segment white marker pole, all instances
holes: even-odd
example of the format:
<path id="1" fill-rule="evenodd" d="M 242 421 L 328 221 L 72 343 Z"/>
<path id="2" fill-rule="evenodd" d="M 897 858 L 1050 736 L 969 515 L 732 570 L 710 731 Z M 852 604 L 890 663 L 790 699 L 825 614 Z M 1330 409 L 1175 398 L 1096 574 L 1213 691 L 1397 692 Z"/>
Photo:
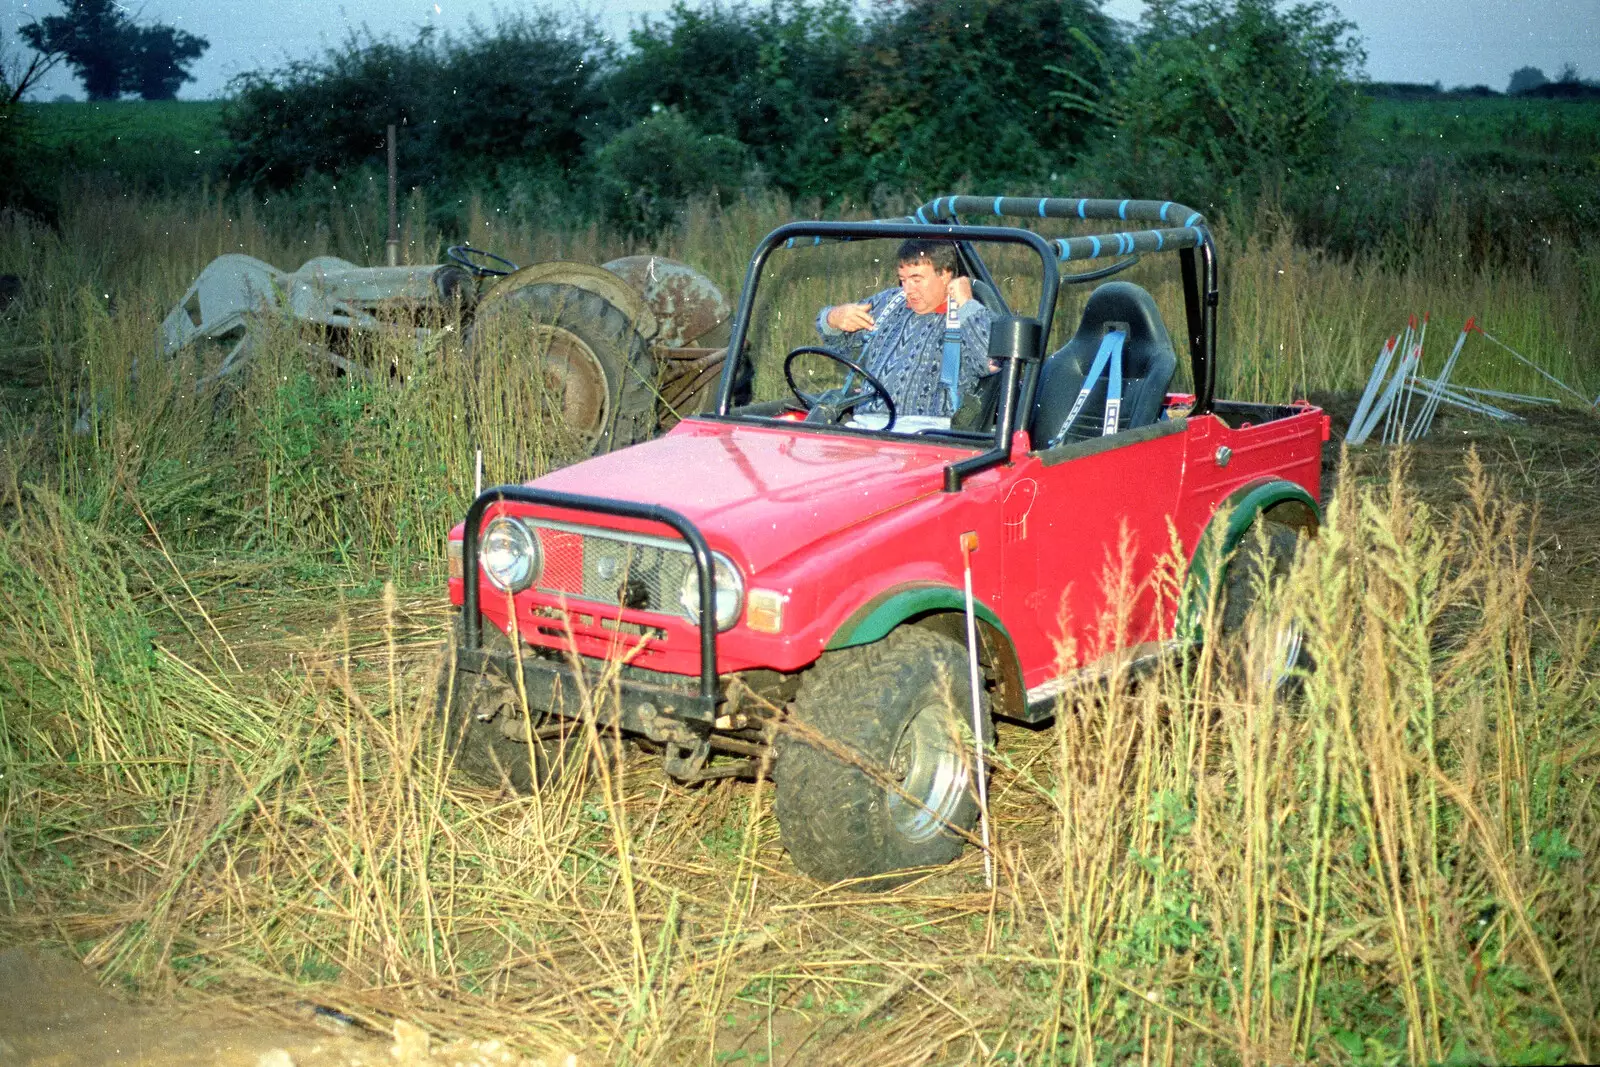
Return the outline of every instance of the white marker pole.
<path id="1" fill-rule="evenodd" d="M 482 453 L 482 448 L 476 449 L 475 470 L 475 480 L 474 499 L 482 493 L 483 468 Z"/>
<path id="2" fill-rule="evenodd" d="M 1411 314 L 1405 336 L 1405 341 L 1402 347 L 1402 366 L 1410 364 L 1413 368 L 1420 353 L 1416 346 L 1418 326 L 1416 316 Z M 1394 398 L 1394 405 L 1388 410 L 1384 425 L 1383 442 L 1387 445 L 1395 442 L 1394 426 L 1396 418 L 1399 414 L 1404 397 L 1397 393 Z M 1405 384 L 1413 376 L 1409 372 L 1402 383 L 1402 393 Z"/>
<path id="3" fill-rule="evenodd" d="M 1475 328 L 1475 319 L 1469 317 L 1450 355 L 1441 369 L 1436 380 L 1436 385 L 1430 392 L 1419 415 L 1418 424 L 1414 432 L 1414 439 L 1419 439 L 1429 432 L 1439 406 L 1439 399 L 1448 383 L 1468 335 Z"/>
<path id="4" fill-rule="evenodd" d="M 1600 397 L 1592 404 L 1583 396 L 1544 369 L 1503 342 L 1483 330 L 1480 325 L 1475 328 L 1479 334 L 1508 352 L 1514 357 L 1574 397 L 1580 402 L 1592 407 L 1600 403 Z"/>
<path id="5" fill-rule="evenodd" d="M 971 564 L 970 555 L 979 545 L 975 531 L 961 534 L 960 543 L 964 566 L 966 632 L 968 649 L 969 673 L 977 782 L 980 810 L 980 822 L 986 887 L 993 889 L 994 884 L 993 862 L 991 850 L 982 720 L 980 679 Z"/>
<path id="6" fill-rule="evenodd" d="M 1425 340 L 1431 313 L 1425 311 L 1420 333 L 1416 341 L 1417 359 L 1410 381 L 1414 385 L 1423 368 L 1422 365 Z M 1405 402 L 1397 430 L 1397 443 L 1403 443 L 1407 440 L 1406 427 L 1410 420 L 1411 400 L 1415 390 L 1409 388 L 1406 393 Z"/>
<path id="7" fill-rule="evenodd" d="M 1410 356 L 1403 356 L 1376 404 L 1367 416 L 1365 423 L 1359 427 L 1353 427 L 1346 439 L 1349 444 L 1354 445 L 1362 444 L 1377 426 L 1378 422 L 1390 409 L 1401 387 L 1410 371 Z"/>
<path id="8" fill-rule="evenodd" d="M 1383 347 L 1370 375 L 1369 380 L 1347 430 L 1347 436 L 1355 432 L 1364 422 L 1368 413 L 1382 386 L 1391 361 L 1398 344 L 1399 336 L 1391 336 Z"/>

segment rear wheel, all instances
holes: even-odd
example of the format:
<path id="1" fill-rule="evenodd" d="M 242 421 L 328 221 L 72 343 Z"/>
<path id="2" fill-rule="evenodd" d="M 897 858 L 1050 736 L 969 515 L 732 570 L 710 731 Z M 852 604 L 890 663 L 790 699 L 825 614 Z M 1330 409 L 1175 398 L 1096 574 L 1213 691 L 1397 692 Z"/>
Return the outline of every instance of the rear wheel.
<path id="1" fill-rule="evenodd" d="M 870 878 L 869 888 L 886 889 L 911 877 L 906 869 L 946 864 L 960 855 L 979 813 L 965 649 L 955 641 L 934 632 L 909 625 L 872 644 L 825 653 L 805 675 L 795 701 L 791 722 L 779 740 L 774 768 L 775 808 L 783 841 L 799 869 L 822 882 Z M 986 744 L 993 738 L 986 698 L 980 715 Z"/>
<path id="2" fill-rule="evenodd" d="M 498 293 L 478 308 L 465 342 L 481 379 L 494 366 L 507 366 L 515 375 L 531 375 L 539 409 L 530 414 L 549 419 L 572 438 L 577 451 L 599 455 L 649 437 L 656 423 L 656 369 L 647 343 L 625 313 L 601 295 L 575 285 L 554 281 L 540 281 Z"/>
<path id="3" fill-rule="evenodd" d="M 1260 531 L 1253 527 L 1245 533 L 1226 574 L 1221 606 L 1221 631 L 1232 644 L 1227 664 L 1236 682 L 1279 697 L 1296 692 L 1312 662 L 1306 650 L 1305 630 L 1291 614 L 1275 605 L 1270 612 L 1262 602 L 1281 592 L 1298 551 L 1301 533 L 1295 528 L 1264 520 Z"/>

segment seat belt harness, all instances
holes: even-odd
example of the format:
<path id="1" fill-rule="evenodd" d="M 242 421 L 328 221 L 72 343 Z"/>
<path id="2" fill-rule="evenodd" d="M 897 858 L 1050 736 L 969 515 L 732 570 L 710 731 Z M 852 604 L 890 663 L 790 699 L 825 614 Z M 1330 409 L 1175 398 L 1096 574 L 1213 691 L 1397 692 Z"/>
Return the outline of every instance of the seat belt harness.
<path id="1" fill-rule="evenodd" d="M 953 302 L 947 301 L 940 377 L 940 381 L 949 402 L 949 410 L 952 417 L 959 408 L 959 379 L 961 366 L 961 330 L 956 308 Z"/>
<path id="2" fill-rule="evenodd" d="M 1109 366 L 1110 372 L 1102 436 L 1115 434 L 1119 417 L 1122 385 L 1122 356 L 1126 333 L 1120 329 L 1105 335 L 1092 363 L 1084 382 L 1064 425 L 1069 433 L 1082 411 L 1100 376 Z"/>
<path id="3" fill-rule="evenodd" d="M 1107 398 L 1105 403 L 1102 436 L 1114 435 L 1118 429 L 1122 388 L 1122 359 L 1123 345 L 1126 335 L 1119 331 L 1112 335 L 1117 338 L 1109 363 L 1109 372 Z"/>

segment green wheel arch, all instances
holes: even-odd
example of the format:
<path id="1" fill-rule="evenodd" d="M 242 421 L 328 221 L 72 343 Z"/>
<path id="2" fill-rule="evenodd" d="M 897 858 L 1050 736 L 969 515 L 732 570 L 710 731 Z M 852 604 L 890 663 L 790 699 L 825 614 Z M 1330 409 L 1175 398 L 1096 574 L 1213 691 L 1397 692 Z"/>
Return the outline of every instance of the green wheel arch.
<path id="1" fill-rule="evenodd" d="M 841 625 L 825 647 L 830 651 L 866 645 L 883 639 L 905 624 L 934 629 L 964 646 L 966 637 L 964 625 L 965 599 L 963 591 L 935 582 L 916 582 L 886 589 L 857 609 Z M 1027 720 L 1020 662 L 1010 633 L 994 611 L 980 601 L 973 602 L 984 668 L 995 688 L 992 694 L 995 715 Z"/>
<path id="2" fill-rule="evenodd" d="M 907 620 L 932 613 L 947 612 L 965 613 L 965 599 L 963 591 L 934 583 L 896 587 L 874 597 L 848 617 L 825 646 L 827 651 L 867 644 L 881 639 Z M 1010 635 L 997 615 L 985 604 L 975 601 L 974 612 L 977 619 L 989 625 L 1010 643 Z"/>
<path id="3" fill-rule="evenodd" d="M 1270 514 L 1273 521 L 1302 529 L 1313 535 L 1321 524 L 1321 509 L 1310 494 L 1298 484 L 1278 479 L 1261 479 L 1241 487 L 1222 502 L 1203 531 L 1188 569 L 1183 598 L 1178 617 L 1179 635 L 1189 634 L 1197 639 L 1202 637 L 1204 614 L 1214 588 L 1225 572 L 1225 563 L 1259 516 Z"/>

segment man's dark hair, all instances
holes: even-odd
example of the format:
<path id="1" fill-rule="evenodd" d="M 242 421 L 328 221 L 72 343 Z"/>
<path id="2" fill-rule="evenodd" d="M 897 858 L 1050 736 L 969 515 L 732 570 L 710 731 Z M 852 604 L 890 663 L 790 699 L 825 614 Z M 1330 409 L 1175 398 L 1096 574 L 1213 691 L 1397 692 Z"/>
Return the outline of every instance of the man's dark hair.
<path id="1" fill-rule="evenodd" d="M 898 265 L 905 265 L 925 261 L 930 263 L 937 272 L 958 275 L 963 273 L 954 242 L 926 239 L 909 239 L 900 246 L 897 258 Z"/>

